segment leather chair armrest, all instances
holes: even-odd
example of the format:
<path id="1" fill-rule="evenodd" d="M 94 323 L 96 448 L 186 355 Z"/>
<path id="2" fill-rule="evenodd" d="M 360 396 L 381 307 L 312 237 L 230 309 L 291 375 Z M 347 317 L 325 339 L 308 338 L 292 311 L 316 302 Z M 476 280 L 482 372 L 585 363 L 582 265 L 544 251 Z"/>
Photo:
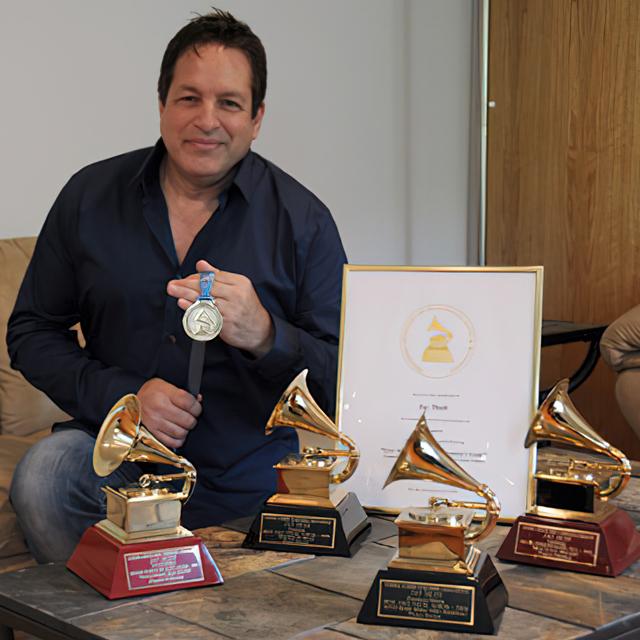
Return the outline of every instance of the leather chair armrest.
<path id="1" fill-rule="evenodd" d="M 640 368 L 634 368 L 621 371 L 616 380 L 615 393 L 617 402 L 626 421 L 632 428 L 638 437 L 640 437 L 640 393 L 638 392 L 640 388 Z"/>
<path id="2" fill-rule="evenodd" d="M 618 318 L 605 330 L 600 342 L 600 348 L 601 354 L 606 363 L 614 370 L 618 372 L 634 368 L 640 368 L 640 305 L 637 305 Z"/>

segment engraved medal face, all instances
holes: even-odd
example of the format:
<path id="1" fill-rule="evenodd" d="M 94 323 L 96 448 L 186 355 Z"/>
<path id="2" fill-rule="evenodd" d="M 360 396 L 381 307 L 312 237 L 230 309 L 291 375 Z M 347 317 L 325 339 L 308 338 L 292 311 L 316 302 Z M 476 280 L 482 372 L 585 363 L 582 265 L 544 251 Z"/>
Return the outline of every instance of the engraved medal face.
<path id="1" fill-rule="evenodd" d="M 223 319 L 219 310 L 212 300 L 208 299 L 199 299 L 189 306 L 184 315 L 182 320 L 184 329 L 186 333 L 191 339 L 199 341 L 208 341 L 217 337 L 222 329 Z"/>

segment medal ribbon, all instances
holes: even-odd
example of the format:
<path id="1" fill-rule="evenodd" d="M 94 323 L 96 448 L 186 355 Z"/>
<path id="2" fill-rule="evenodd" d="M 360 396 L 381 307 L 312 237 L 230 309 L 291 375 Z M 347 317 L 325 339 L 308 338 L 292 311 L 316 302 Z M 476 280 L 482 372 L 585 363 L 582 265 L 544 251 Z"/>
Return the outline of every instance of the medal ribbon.
<path id="1" fill-rule="evenodd" d="M 210 293 L 215 279 L 215 274 L 209 271 L 207 272 L 199 272 L 200 291 L 200 295 L 197 300 L 214 300 Z"/>
<path id="2" fill-rule="evenodd" d="M 194 340 L 192 341 L 188 373 L 188 383 L 187 387 L 191 394 L 197 397 L 201 384 L 205 355 L 206 342 L 202 342 Z M 196 301 L 208 300 L 214 303 L 214 299 L 211 295 L 211 291 L 216 275 L 212 272 L 199 272 L 200 294 Z"/>

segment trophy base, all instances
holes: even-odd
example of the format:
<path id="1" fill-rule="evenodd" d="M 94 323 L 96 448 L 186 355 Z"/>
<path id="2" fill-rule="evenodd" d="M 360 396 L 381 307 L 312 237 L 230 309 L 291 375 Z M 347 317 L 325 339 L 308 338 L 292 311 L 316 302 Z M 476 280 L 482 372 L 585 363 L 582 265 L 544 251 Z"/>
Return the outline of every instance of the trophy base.
<path id="1" fill-rule="evenodd" d="M 378 572 L 357 618 L 358 623 L 392 626 L 410 627 L 482 634 L 496 634 L 508 599 L 506 588 L 490 557 L 484 552 L 477 562 L 473 575 L 426 570 L 390 568 Z"/>
<path id="2" fill-rule="evenodd" d="M 640 557 L 640 536 L 630 516 L 619 509 L 615 509 L 610 515 L 600 522 L 584 522 L 529 515 L 519 516 L 495 556 L 503 560 L 605 576 L 616 576 Z"/>
<path id="3" fill-rule="evenodd" d="M 363 534 L 371 525 L 355 494 L 350 492 L 333 508 L 310 507 L 302 506 L 265 504 L 255 518 L 243 543 L 243 547 L 279 551 L 350 557 L 358 546 Z"/>
<path id="4" fill-rule="evenodd" d="M 123 543 L 94 525 L 86 530 L 66 566 L 91 586 L 109 599 L 115 599 L 223 583 L 223 579 L 214 561 L 200 538 L 193 536 L 168 539 L 139 541 L 131 543 Z"/>

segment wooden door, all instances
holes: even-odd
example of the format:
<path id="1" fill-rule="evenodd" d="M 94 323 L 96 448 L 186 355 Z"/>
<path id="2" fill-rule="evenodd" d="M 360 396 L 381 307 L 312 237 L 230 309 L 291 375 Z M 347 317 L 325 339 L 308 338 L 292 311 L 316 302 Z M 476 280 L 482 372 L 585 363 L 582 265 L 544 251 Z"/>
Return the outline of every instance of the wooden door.
<path id="1" fill-rule="evenodd" d="M 640 80 L 640 0 L 490 0 L 489 100 L 495 102 L 488 119 L 487 265 L 545 265 L 544 318 L 589 323 L 609 323 L 640 301 Z M 621 416 L 614 398 L 615 376 L 601 360 L 590 379 L 571 396 L 577 407 L 600 433 L 635 459 L 640 459 L 640 442 Z M 572 372 L 586 350 L 583 345 L 547 348 L 542 351 L 542 387 Z"/>

